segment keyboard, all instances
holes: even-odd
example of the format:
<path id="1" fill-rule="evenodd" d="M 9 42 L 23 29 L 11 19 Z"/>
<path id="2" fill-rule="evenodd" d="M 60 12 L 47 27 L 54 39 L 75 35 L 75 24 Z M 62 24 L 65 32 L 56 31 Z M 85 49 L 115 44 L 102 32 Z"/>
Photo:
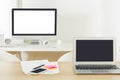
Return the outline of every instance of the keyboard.
<path id="1" fill-rule="evenodd" d="M 76 65 L 76 69 L 88 70 L 97 69 L 120 69 L 115 65 L 104 65 L 106 64 L 101 65 L 97 64 L 99 65 L 95 64 L 96 65 L 87 64 L 79 64 L 81 65 Z"/>

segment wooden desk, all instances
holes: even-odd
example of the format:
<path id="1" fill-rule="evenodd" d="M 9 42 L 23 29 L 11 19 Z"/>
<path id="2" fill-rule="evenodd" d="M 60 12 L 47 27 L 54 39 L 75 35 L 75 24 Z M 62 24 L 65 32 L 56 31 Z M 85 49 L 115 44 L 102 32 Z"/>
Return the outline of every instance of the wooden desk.
<path id="1" fill-rule="evenodd" d="M 75 75 L 73 71 L 72 64 L 73 63 L 65 62 L 59 64 L 60 68 L 60 72 L 59 74 L 51 75 L 35 75 L 37 76 L 25 75 L 22 71 L 20 65 L 18 62 L 0 62 L 0 80 L 120 80 L 120 75 Z"/>

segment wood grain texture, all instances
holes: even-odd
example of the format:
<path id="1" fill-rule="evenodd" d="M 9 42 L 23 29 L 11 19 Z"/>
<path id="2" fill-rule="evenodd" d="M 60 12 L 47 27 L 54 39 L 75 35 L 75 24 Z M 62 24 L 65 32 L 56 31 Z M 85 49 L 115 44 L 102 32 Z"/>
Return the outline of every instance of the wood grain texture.
<path id="1" fill-rule="evenodd" d="M 60 73 L 53 75 L 44 75 L 46 74 L 42 75 L 35 75 L 37 76 L 28 75 L 24 74 L 21 69 L 20 64 L 19 62 L 0 62 L 0 80 L 120 80 L 120 75 L 75 75 L 73 70 L 72 63 L 68 62 L 60 62 L 59 65 L 60 69 Z"/>

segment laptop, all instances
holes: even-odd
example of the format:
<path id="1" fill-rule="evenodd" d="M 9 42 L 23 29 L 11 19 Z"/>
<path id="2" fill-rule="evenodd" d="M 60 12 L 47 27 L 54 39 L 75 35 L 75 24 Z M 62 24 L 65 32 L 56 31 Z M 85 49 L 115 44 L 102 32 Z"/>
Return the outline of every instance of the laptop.
<path id="1" fill-rule="evenodd" d="M 115 63 L 115 39 L 111 38 L 75 38 L 74 41 L 74 70 L 76 74 L 120 74 L 120 69 Z"/>

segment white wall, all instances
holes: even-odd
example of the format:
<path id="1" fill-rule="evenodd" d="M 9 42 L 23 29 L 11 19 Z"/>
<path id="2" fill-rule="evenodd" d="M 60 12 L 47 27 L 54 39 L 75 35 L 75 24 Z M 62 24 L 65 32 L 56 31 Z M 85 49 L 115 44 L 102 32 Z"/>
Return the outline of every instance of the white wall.
<path id="1" fill-rule="evenodd" d="M 120 56 L 119 58 L 120 54 L 120 0 L 100 0 L 102 1 L 101 4 L 101 30 L 102 34 L 100 35 L 107 37 L 115 37 L 116 39 L 116 48 L 115 48 L 117 52 L 117 60 L 120 60 Z"/>
<path id="2" fill-rule="evenodd" d="M 100 3 L 99 0 L 22 0 L 22 7 L 43 8 L 57 8 L 58 12 L 58 19 L 57 24 L 58 30 L 58 34 L 57 36 L 61 39 L 65 41 L 72 41 L 72 38 L 78 36 L 78 37 L 93 36 L 99 36 L 101 32 L 100 30 L 100 26 L 97 24 L 101 24 L 99 22 L 99 14 L 100 6 L 99 8 Z"/>
<path id="3" fill-rule="evenodd" d="M 57 8 L 58 10 L 58 36 L 63 39 L 69 41 L 67 40 L 71 40 L 72 36 L 78 36 L 83 37 L 88 36 L 92 37 L 90 36 L 114 36 L 119 33 L 119 28 L 120 14 L 119 16 L 120 10 L 119 11 L 120 5 L 120 1 L 118 0 L 22 0 L 20 3 L 22 4 L 21 7 L 42 8 L 46 8 L 44 7 L 51 8 Z"/>
<path id="4" fill-rule="evenodd" d="M 25 7 L 40 8 L 46 8 L 44 7 L 51 8 L 57 8 L 58 10 L 58 21 L 57 25 L 58 29 L 58 35 L 57 35 L 59 39 L 61 39 L 65 41 L 72 41 L 72 38 L 75 37 L 110 37 L 116 37 L 117 41 L 117 48 L 116 46 L 117 52 L 117 56 L 120 56 L 119 52 L 118 52 L 120 44 L 120 9 L 120 0 L 22 0 L 21 4 L 22 3 L 21 7 Z M 119 57 L 118 58 L 119 60 Z"/>
<path id="5" fill-rule="evenodd" d="M 66 41 L 71 41 L 74 36 L 84 37 L 88 36 L 114 36 L 118 38 L 119 37 L 119 33 L 120 27 L 119 29 L 120 23 L 119 24 L 120 18 L 120 9 L 119 11 L 120 5 L 119 6 L 120 2 L 119 0 L 74 0 L 76 1 L 72 0 L 19 0 L 19 5 L 21 7 L 28 7 L 41 8 L 46 7 L 57 8 L 58 10 L 58 25 L 57 23 L 58 31 L 58 37 Z M 11 8 L 13 7 L 17 7 L 17 2 L 18 0 L 0 0 L 0 34 L 4 34 L 9 35 L 11 34 Z"/>
<path id="6" fill-rule="evenodd" d="M 0 34 L 4 34 L 6 38 L 11 36 L 11 17 L 12 13 L 11 15 L 11 9 L 15 7 L 17 7 L 17 0 L 0 0 Z"/>

